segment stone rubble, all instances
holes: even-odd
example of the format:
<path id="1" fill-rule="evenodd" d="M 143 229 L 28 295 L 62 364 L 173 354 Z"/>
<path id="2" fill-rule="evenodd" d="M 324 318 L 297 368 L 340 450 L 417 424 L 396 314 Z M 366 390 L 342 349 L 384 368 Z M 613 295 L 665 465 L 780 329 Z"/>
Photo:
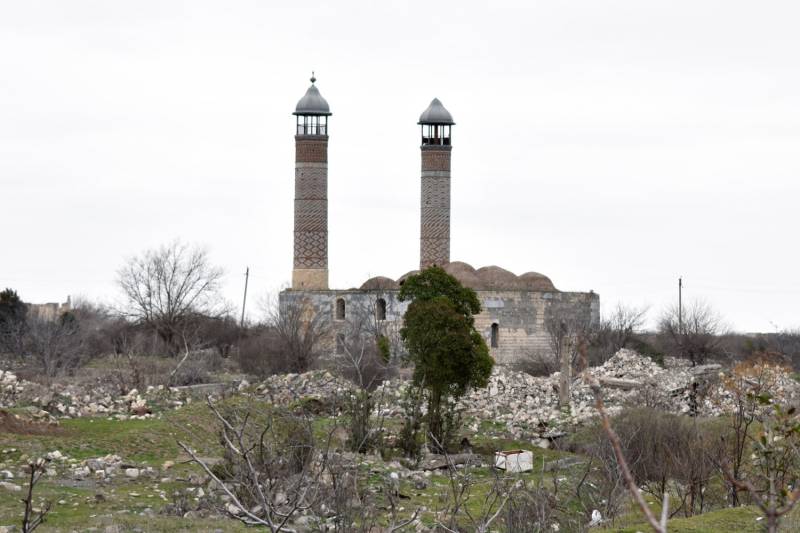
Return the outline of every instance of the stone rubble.
<path id="1" fill-rule="evenodd" d="M 23 383 L 12 371 L 0 370 L 0 408 L 5 407 L 10 407 L 14 405 L 17 397 L 24 389 Z"/>
<path id="2" fill-rule="evenodd" d="M 87 416 L 106 416 L 120 420 L 149 418 L 161 411 L 180 407 L 192 401 L 192 397 L 228 388 L 246 394 L 252 392 L 277 404 L 291 404 L 299 401 L 317 403 L 321 410 L 343 405 L 340 400 L 353 392 L 352 383 L 325 370 L 272 376 L 259 383 L 207 384 L 196 390 L 192 387 L 149 387 L 143 391 L 134 389 L 123 395 L 106 384 L 86 388 L 73 385 L 55 385 L 49 388 L 19 379 L 13 372 L 0 370 L 0 407 L 25 407 L 33 418 L 53 423 L 57 418 L 71 418 Z M 601 383 L 608 412 L 613 414 L 626 405 L 650 406 L 677 413 L 695 412 L 703 416 L 716 416 L 733 408 L 733 398 L 723 384 L 724 373 L 719 365 L 690 366 L 688 361 L 667 358 L 665 368 L 632 350 L 622 349 L 600 366 L 588 369 L 587 373 Z M 465 414 L 474 419 L 471 428 L 477 432 L 480 421 L 484 420 L 503 425 L 512 436 L 540 439 L 540 446 L 563 433 L 564 428 L 585 423 L 596 415 L 591 389 L 581 375 L 572 377 L 570 410 L 562 410 L 558 405 L 559 372 L 540 378 L 497 365 L 486 388 L 470 391 L 459 403 Z M 382 384 L 378 390 L 380 414 L 391 417 L 402 416 L 400 401 L 408 384 L 407 380 L 393 379 Z M 776 395 L 785 401 L 800 402 L 800 384 L 789 374 L 776 367 L 773 380 Z"/>
<path id="3" fill-rule="evenodd" d="M 192 401 L 195 395 L 192 387 L 181 387 L 149 386 L 143 392 L 133 388 L 126 394 L 120 394 L 119 390 L 110 385 L 99 383 L 88 386 L 54 384 L 48 387 L 40 384 L 23 380 L 10 371 L 0 370 L 0 408 L 20 407 L 37 408 L 37 412 L 29 414 L 39 418 L 70 418 L 107 416 L 119 419 L 144 419 L 154 416 L 153 412 L 178 408 Z"/>
<path id="4" fill-rule="evenodd" d="M 312 371 L 301 374 L 289 374 L 275 375 L 268 378 L 256 387 L 256 393 L 270 399 L 273 403 L 286 404 L 301 399 L 313 398 L 317 400 L 326 401 L 346 394 L 353 389 L 353 384 L 342 378 L 335 376 L 329 372 L 323 371 Z"/>
<path id="5" fill-rule="evenodd" d="M 695 412 L 701 416 L 718 416 L 733 409 L 732 398 L 721 381 L 721 365 L 710 364 L 691 367 L 688 361 L 667 358 L 665 368 L 632 350 L 622 349 L 600 366 L 589 368 L 587 373 L 600 382 L 604 393 L 604 401 L 608 412 L 614 414 L 625 406 L 648 406 L 675 413 Z M 477 433 L 479 421 L 484 420 L 502 424 L 512 436 L 539 439 L 538 445 L 547 446 L 549 440 L 563 434 L 563 430 L 571 426 L 585 424 L 596 416 L 595 401 L 589 385 L 581 375 L 572 377 L 570 410 L 563 410 L 558 406 L 559 372 L 540 378 L 497 365 L 486 388 L 471 391 L 459 402 L 465 413 L 476 420 L 471 429 Z M 256 392 L 276 403 L 286 404 L 303 399 L 313 399 L 330 403 L 353 390 L 352 384 L 325 371 L 313 371 L 302 374 L 274 375 L 256 386 Z M 403 416 L 398 405 L 409 382 L 395 379 L 383 383 L 377 390 L 377 397 L 382 398 L 379 414 L 390 417 Z M 775 392 L 783 401 L 800 402 L 800 384 L 784 371 L 776 369 Z"/>

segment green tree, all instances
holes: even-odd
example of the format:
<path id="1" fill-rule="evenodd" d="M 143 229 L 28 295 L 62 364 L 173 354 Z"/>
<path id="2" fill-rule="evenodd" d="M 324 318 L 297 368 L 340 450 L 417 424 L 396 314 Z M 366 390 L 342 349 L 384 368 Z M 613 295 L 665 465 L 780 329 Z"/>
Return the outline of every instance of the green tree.
<path id="1" fill-rule="evenodd" d="M 0 351 L 7 350 L 11 352 L 19 352 L 25 325 L 27 312 L 27 307 L 18 295 L 16 291 L 8 288 L 0 292 Z"/>
<path id="2" fill-rule="evenodd" d="M 445 411 L 449 400 L 457 400 L 472 387 L 480 388 L 486 386 L 494 363 L 484 339 L 474 326 L 474 315 L 481 311 L 480 303 L 474 291 L 464 287 L 454 278 L 438 267 L 432 267 L 407 279 L 402 286 L 399 297 L 401 301 L 412 300 L 405 314 L 401 335 L 414 366 L 413 382 L 426 390 L 428 431 L 441 446 L 446 445 Z"/>

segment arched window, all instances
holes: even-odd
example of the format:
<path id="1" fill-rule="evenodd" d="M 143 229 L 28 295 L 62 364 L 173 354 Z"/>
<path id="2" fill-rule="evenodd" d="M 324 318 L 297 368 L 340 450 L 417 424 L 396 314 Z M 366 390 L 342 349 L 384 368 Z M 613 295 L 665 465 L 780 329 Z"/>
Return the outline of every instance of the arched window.
<path id="1" fill-rule="evenodd" d="M 493 348 L 497 348 L 499 343 L 499 325 L 496 323 L 492 323 L 491 327 L 490 346 Z"/>
<path id="2" fill-rule="evenodd" d="M 339 298 L 336 300 L 335 311 L 335 319 L 340 320 L 344 320 L 346 317 L 346 313 L 345 302 L 343 298 Z"/>
<path id="3" fill-rule="evenodd" d="M 377 319 L 380 320 L 386 320 L 386 300 L 382 298 L 377 299 L 376 309 Z"/>

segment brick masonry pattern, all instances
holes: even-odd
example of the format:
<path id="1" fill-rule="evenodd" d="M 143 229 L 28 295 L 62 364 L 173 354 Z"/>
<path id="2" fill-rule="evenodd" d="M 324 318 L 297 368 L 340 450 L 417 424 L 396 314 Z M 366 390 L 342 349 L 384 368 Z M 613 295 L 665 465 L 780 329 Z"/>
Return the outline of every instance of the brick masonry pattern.
<path id="1" fill-rule="evenodd" d="M 450 154 L 449 147 L 422 147 L 421 207 L 420 248 L 420 269 L 436 264 L 441 265 L 449 263 L 450 253 Z"/>
<path id="2" fill-rule="evenodd" d="M 296 140 L 295 199 L 294 218 L 294 269 L 314 269 L 327 270 L 328 262 L 327 171 L 327 137 L 312 139 L 297 135 Z M 322 276 L 311 276 L 312 279 L 322 280 Z M 326 288 L 326 284 L 316 288 Z M 304 279 L 310 276 L 299 276 Z M 299 279 L 296 275 L 292 280 Z M 327 279 L 327 274 L 323 277 Z"/>
<path id="3" fill-rule="evenodd" d="M 318 162 L 327 163 L 327 151 L 328 141 L 327 137 L 319 138 L 312 138 L 301 136 L 296 136 L 296 162 Z"/>
<path id="4" fill-rule="evenodd" d="M 434 147 L 424 146 L 422 149 L 422 155 L 421 159 L 422 166 L 422 170 L 445 171 L 451 171 L 451 147 Z"/>

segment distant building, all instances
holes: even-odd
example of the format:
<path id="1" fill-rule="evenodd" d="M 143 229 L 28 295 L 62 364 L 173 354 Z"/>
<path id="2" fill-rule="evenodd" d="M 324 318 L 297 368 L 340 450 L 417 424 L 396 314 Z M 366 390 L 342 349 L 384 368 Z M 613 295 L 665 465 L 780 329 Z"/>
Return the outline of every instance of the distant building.
<path id="1" fill-rule="evenodd" d="M 46 303 L 40 304 L 26 303 L 27 309 L 27 316 L 33 318 L 52 321 L 56 320 L 60 316 L 64 313 L 70 311 L 72 308 L 70 295 L 65 303 Z"/>
<path id="2" fill-rule="evenodd" d="M 476 269 L 466 263 L 450 260 L 451 130 L 455 124 L 451 115 L 438 99 L 434 99 L 420 117 L 421 141 L 420 270 L 437 264 L 466 286 L 476 291 L 484 309 L 475 319 L 476 328 L 484 335 L 493 356 L 498 362 L 512 362 L 525 354 L 550 350 L 549 337 L 544 324 L 548 315 L 558 308 L 559 315 L 590 321 L 599 320 L 599 295 L 593 292 L 563 292 L 556 289 L 548 277 L 535 272 L 528 272 L 518 276 L 495 265 Z M 328 287 L 328 209 L 327 192 L 328 148 L 330 107 L 315 85 L 316 78 L 311 77 L 312 84 L 295 108 L 296 124 L 295 204 L 294 211 L 294 261 L 291 287 L 280 294 L 281 304 L 304 304 L 312 314 L 330 320 L 333 326 L 328 344 L 332 350 L 341 345 L 340 339 L 347 329 L 350 309 L 368 310 L 379 323 L 397 328 L 409 303 L 397 301 L 399 288 L 407 277 L 420 271 L 415 269 L 396 280 L 388 277 L 373 277 L 357 289 L 335 290 Z"/>

